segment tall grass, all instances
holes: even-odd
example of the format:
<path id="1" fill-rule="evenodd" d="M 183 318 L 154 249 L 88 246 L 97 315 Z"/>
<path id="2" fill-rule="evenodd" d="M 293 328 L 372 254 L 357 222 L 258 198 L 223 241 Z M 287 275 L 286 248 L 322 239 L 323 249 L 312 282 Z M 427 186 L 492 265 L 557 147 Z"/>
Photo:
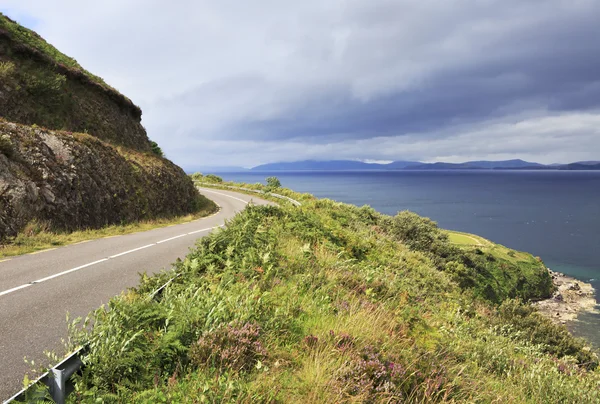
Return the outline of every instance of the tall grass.
<path id="1" fill-rule="evenodd" d="M 435 255 L 448 246 L 417 247 L 414 240 L 404 239 L 388 226 L 390 220 L 367 207 L 359 208 L 326 200 L 305 197 L 303 207 L 251 206 L 228 223 L 227 227 L 198 242 L 195 250 L 172 270 L 152 277 L 143 276 L 139 287 L 111 300 L 108 306 L 96 310 L 83 325 L 93 322 L 93 328 L 73 326 L 70 343 L 90 343 L 84 373 L 76 378 L 76 392 L 68 399 L 73 402 L 374 402 L 524 402 L 531 403 L 598 402 L 600 397 L 597 357 L 560 327 L 545 321 L 524 304 L 498 292 L 502 305 L 478 291 L 484 280 L 473 286 L 460 281 L 459 275 L 446 269 L 439 260 L 464 259 L 458 250 L 451 256 Z M 521 276 L 536 279 L 546 270 L 541 263 L 536 267 L 526 262 Z M 511 277 L 499 278 L 489 275 L 490 287 L 516 288 Z M 158 299 L 148 298 L 149 292 L 179 274 Z M 531 297 L 544 292 L 545 283 L 531 282 Z M 520 271 L 517 262 L 510 272 Z"/>

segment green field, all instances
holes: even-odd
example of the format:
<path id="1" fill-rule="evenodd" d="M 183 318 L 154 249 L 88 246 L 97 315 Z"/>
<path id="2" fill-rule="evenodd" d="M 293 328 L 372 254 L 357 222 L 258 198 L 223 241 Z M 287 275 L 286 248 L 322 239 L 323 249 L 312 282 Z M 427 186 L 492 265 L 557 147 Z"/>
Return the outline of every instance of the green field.
<path id="1" fill-rule="evenodd" d="M 448 231 L 448 236 L 450 242 L 457 245 L 474 246 L 488 246 L 492 243 L 480 237 L 472 234 L 465 233 L 453 231 Z"/>

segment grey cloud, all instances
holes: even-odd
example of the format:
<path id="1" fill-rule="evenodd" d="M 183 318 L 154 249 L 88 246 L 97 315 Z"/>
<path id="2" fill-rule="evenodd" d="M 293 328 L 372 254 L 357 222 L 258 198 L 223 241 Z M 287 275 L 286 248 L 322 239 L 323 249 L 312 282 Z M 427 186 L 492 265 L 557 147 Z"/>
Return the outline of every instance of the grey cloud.
<path id="1" fill-rule="evenodd" d="M 274 160 L 292 160 L 300 158 L 417 159 L 537 156 L 539 160 L 590 156 L 590 148 L 600 149 L 592 119 L 600 107 L 600 57 L 595 40 L 600 37 L 600 3 L 592 0 L 518 0 L 490 1 L 462 0 L 346 0 L 290 2 L 271 0 L 240 2 L 181 1 L 167 5 L 159 1 L 110 1 L 84 5 L 79 1 L 6 0 L 11 10 L 36 19 L 41 34 L 139 103 L 144 111 L 144 125 L 175 162 L 202 160 L 208 165 L 223 164 L 251 165 Z M 553 122 L 552 135 L 538 123 Z M 575 116 L 583 120 L 574 131 Z M 497 125 L 509 134 L 496 133 Z M 568 134 L 570 142 L 557 141 Z"/>

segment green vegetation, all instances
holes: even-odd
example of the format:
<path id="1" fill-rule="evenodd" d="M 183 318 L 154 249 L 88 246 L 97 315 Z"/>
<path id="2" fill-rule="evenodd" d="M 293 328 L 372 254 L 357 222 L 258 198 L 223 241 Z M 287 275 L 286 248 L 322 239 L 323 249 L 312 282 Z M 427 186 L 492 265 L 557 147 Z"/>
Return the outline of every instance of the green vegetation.
<path id="1" fill-rule="evenodd" d="M 83 69 L 74 59 L 63 54 L 34 32 L 22 26 L 0 13 L 0 78 L 4 95 L 0 100 L 0 115 L 10 121 L 27 125 L 36 124 L 50 129 L 89 133 L 97 137 L 115 144 L 124 145 L 142 151 L 151 151 L 150 144 L 144 129 L 141 124 L 141 109 L 130 100 L 108 85 L 100 78 Z"/>
<path id="2" fill-rule="evenodd" d="M 213 174 L 204 175 L 201 173 L 197 172 L 195 173 L 190 175 L 191 179 L 194 181 L 198 182 L 211 183 L 218 184 L 223 183 L 223 179 L 222 178 L 218 176 Z"/>
<path id="3" fill-rule="evenodd" d="M 251 206 L 229 222 L 226 228 L 200 240 L 193 252 L 171 270 L 152 277 L 142 275 L 140 286 L 117 297 L 71 329 L 70 347 L 90 343 L 83 374 L 76 377 L 76 390 L 69 398 L 70 402 L 464 402 L 591 403 L 600 401 L 598 359 L 578 340 L 573 339 L 563 327 L 554 325 L 512 295 L 527 299 L 551 294 L 550 278 L 542 263 L 534 258 L 506 260 L 469 248 L 456 248 L 433 222 L 405 212 L 389 218 L 368 207 L 357 207 L 282 190 L 277 191 L 302 201 L 302 207 Z M 173 281 L 158 296 L 152 293 L 169 279 Z M 481 292 L 493 288 L 492 296 Z"/>
<path id="4" fill-rule="evenodd" d="M 448 240 L 452 243 L 457 245 L 466 246 L 492 246 L 493 244 L 487 240 L 479 236 L 474 235 L 460 232 L 452 231 L 448 231 Z"/>
<path id="5" fill-rule="evenodd" d="M 0 13 L 0 29 L 4 35 L 9 35 L 11 39 L 31 48 L 58 64 L 63 65 L 71 69 L 77 70 L 84 74 L 97 83 L 107 86 L 105 82 L 99 77 L 88 72 L 80 66 L 76 60 L 63 54 L 54 47 L 48 43 L 36 33 L 22 26 Z M 0 78 L 2 70 L 0 66 Z"/>
<path id="6" fill-rule="evenodd" d="M 49 224 L 35 220 L 31 222 L 15 237 L 10 238 L 4 243 L 0 245 L 0 260 L 10 257 L 41 251 L 58 247 L 102 238 L 122 235 L 151 230 L 156 228 L 185 223 L 207 216 L 217 211 L 215 203 L 202 195 L 198 196 L 197 210 L 192 214 L 170 218 L 165 218 L 146 220 L 125 224 L 107 226 L 99 229 L 88 229 L 70 232 L 52 230 Z"/>
<path id="7" fill-rule="evenodd" d="M 150 142 L 151 152 L 160 157 L 164 157 L 164 154 L 157 142 L 153 141 Z"/>
<path id="8" fill-rule="evenodd" d="M 282 187 L 280 180 L 276 177 L 275 176 L 271 176 L 271 177 L 266 178 L 267 186 L 266 188 L 267 192 L 271 192 Z"/>

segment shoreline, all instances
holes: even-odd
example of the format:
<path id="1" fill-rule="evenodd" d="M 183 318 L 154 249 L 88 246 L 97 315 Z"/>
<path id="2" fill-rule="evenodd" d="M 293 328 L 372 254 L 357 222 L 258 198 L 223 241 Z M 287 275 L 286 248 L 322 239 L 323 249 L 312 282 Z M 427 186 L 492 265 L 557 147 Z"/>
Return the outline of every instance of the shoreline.
<path id="1" fill-rule="evenodd" d="M 584 312 L 596 312 L 597 301 L 595 295 L 595 290 L 591 284 L 584 282 L 572 277 L 559 272 L 555 272 L 548 268 L 550 274 L 553 282 L 557 289 L 550 298 L 532 303 L 541 313 L 556 323 L 563 324 L 576 320 L 579 313 Z"/>

